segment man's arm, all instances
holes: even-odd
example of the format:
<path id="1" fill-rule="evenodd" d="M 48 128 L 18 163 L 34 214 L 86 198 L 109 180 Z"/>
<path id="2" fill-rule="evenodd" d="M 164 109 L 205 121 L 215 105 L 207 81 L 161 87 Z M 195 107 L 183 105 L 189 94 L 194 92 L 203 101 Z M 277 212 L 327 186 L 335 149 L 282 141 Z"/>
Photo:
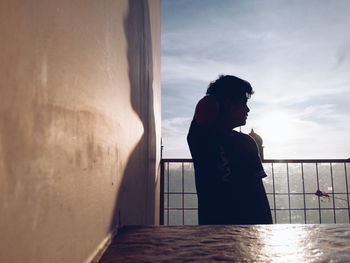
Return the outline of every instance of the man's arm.
<path id="1" fill-rule="evenodd" d="M 194 118 L 196 122 L 199 126 L 208 127 L 212 127 L 215 123 L 218 117 L 219 111 L 219 105 L 216 98 L 213 96 L 208 95 L 204 97 L 198 102 L 198 103 L 196 107 Z"/>
<path id="2" fill-rule="evenodd" d="M 190 131 L 187 138 L 193 160 L 195 163 L 196 172 L 198 176 L 197 187 L 206 189 L 209 191 L 218 181 L 221 177 L 218 175 L 219 171 L 220 148 L 215 127 L 217 118 L 219 114 L 219 104 L 214 96 L 206 95 L 198 103 L 195 110 L 194 121 L 191 125 Z"/>

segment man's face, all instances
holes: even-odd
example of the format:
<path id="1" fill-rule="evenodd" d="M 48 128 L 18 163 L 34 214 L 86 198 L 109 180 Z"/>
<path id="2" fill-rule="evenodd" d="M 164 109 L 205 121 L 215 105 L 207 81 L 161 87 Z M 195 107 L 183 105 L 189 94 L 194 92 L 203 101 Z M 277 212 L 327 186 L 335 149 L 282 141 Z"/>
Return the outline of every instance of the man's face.
<path id="1" fill-rule="evenodd" d="M 247 100 L 245 100 L 238 103 L 230 102 L 227 103 L 226 120 L 228 125 L 233 128 L 246 125 L 245 124 L 248 116 L 248 112 L 250 111 L 249 107 L 247 105 Z"/>

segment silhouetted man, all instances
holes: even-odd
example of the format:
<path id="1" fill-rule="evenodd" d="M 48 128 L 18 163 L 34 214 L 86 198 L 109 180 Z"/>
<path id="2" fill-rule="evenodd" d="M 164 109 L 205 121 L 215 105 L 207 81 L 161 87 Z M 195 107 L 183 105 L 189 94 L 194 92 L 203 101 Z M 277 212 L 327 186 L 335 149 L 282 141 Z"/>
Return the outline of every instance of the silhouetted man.
<path id="1" fill-rule="evenodd" d="M 198 102 L 187 138 L 194 164 L 195 172 L 195 177 L 198 199 L 199 224 L 268 224 L 272 223 L 271 213 L 262 180 L 266 175 L 263 168 L 255 141 L 248 135 L 233 130 L 233 128 L 245 125 L 249 110 L 247 102 L 254 91 L 248 82 L 234 76 L 225 75 L 210 83 L 205 97 Z"/>

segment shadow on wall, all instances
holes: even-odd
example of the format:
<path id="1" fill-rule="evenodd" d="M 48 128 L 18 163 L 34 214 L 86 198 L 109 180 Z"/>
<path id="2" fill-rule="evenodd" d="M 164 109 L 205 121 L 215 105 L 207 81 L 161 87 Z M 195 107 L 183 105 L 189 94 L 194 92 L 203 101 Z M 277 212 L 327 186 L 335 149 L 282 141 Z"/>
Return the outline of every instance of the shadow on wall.
<path id="1" fill-rule="evenodd" d="M 129 10 L 124 22 L 124 29 L 127 41 L 128 48 L 127 52 L 128 62 L 128 70 L 131 91 L 130 96 L 132 107 L 142 122 L 144 129 L 144 133 L 136 146 L 130 156 L 123 175 L 118 194 L 114 211 L 114 217 L 110 228 L 114 230 L 116 226 L 130 225 L 151 224 L 153 215 L 154 205 L 154 180 L 156 145 L 155 119 L 154 115 L 153 94 L 153 68 L 152 43 L 150 17 L 148 1 L 140 0 L 129 0 Z M 134 132 L 130 126 L 130 133 Z"/>

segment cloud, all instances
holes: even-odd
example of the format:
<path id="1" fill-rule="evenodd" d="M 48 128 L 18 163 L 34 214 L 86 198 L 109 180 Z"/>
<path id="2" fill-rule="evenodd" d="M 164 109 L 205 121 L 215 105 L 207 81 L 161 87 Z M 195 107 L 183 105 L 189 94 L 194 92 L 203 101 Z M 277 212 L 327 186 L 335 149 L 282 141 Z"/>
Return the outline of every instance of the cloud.
<path id="1" fill-rule="evenodd" d="M 191 118 L 188 118 L 178 117 L 176 118 L 172 118 L 163 120 L 162 125 L 163 132 L 166 134 L 170 134 L 172 136 L 177 136 L 184 133 L 182 128 L 184 125 L 188 125 L 188 128 L 191 120 Z"/>
<path id="2" fill-rule="evenodd" d="M 336 68 L 342 67 L 343 66 L 347 66 L 347 69 L 349 69 L 350 63 L 350 45 L 348 42 L 347 44 L 341 45 L 336 52 L 335 57 L 336 61 L 335 64 Z"/>
<path id="3" fill-rule="evenodd" d="M 188 148 L 186 139 L 189 128 L 191 122 L 191 118 L 184 118 L 178 117 L 174 118 L 166 119 L 162 121 L 162 139 L 164 147 L 163 150 L 163 157 L 168 158 L 186 158 L 190 157 L 190 153 Z"/>
<path id="4" fill-rule="evenodd" d="M 236 64 L 232 62 L 228 63 L 221 61 L 217 60 L 198 57 L 199 58 L 191 57 L 184 58 L 177 56 L 163 56 L 163 65 L 169 65 L 164 67 L 162 71 L 162 75 L 165 81 L 176 81 L 184 80 L 182 81 L 194 80 L 209 84 L 209 82 L 217 78 L 219 74 L 237 72 L 239 76 L 239 72 L 245 72 L 241 64 L 238 63 Z"/>

